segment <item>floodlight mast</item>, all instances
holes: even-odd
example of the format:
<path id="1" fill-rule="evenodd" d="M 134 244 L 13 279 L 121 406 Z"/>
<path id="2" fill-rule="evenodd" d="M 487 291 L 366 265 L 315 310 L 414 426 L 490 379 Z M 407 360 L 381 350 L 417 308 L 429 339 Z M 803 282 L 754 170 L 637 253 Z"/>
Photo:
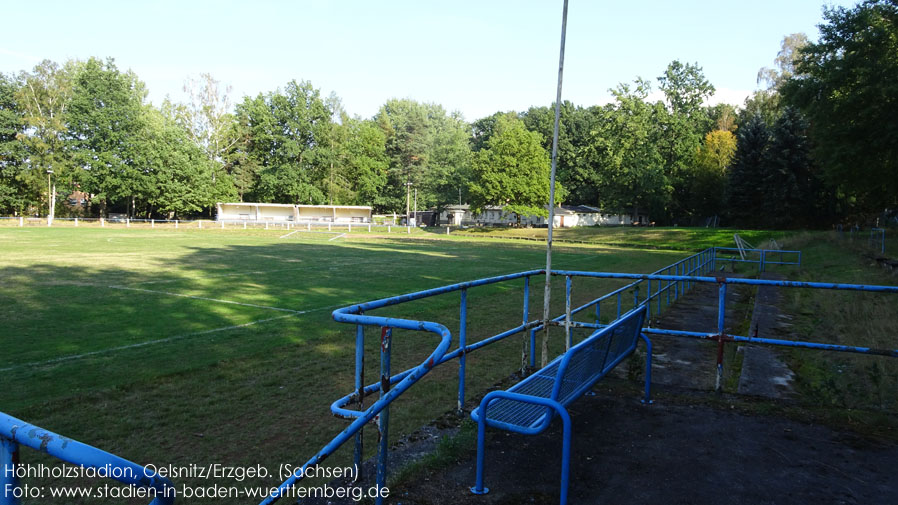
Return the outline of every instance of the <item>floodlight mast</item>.
<path id="1" fill-rule="evenodd" d="M 551 285 L 551 259 L 553 235 L 555 197 L 555 186 L 561 101 L 562 84 L 567 15 L 568 9 L 568 0 L 564 0 L 557 86 L 551 162 L 549 208 L 546 256 L 544 303 L 543 318 L 544 332 L 541 353 L 541 366 L 545 367 L 548 362 L 548 344 L 550 312 Z M 569 343 L 569 339 L 565 336 L 566 347 Z"/>

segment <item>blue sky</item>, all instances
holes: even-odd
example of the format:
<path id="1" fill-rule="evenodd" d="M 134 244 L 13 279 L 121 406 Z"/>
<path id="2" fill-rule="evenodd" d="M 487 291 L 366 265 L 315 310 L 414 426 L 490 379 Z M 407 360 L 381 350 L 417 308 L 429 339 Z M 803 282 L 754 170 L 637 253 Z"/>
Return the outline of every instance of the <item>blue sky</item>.
<path id="1" fill-rule="evenodd" d="M 148 85 L 151 101 L 157 104 L 167 95 L 182 101 L 184 79 L 206 72 L 233 88 L 233 100 L 282 87 L 291 79 L 308 80 L 325 94 L 336 92 L 349 113 L 369 118 L 389 98 L 407 98 L 438 103 L 471 121 L 500 110 L 524 110 L 532 105 L 549 105 L 555 98 L 562 1 L 499 0 L 411 1 L 196 1 L 68 1 L 15 2 L 4 6 L 5 25 L 0 33 L 0 72 L 9 73 L 29 69 L 44 58 L 62 62 L 69 58 L 113 57 L 121 69 L 131 68 Z M 804 32 L 815 41 L 822 15 L 823 0 L 688 1 L 632 1 L 570 0 L 563 98 L 585 106 L 608 102 L 608 89 L 639 76 L 654 80 L 672 59 L 698 63 L 719 93 L 717 100 L 738 103 L 755 88 L 758 68 L 772 65 L 784 34 Z M 829 2 L 825 5 L 853 5 L 855 1 Z"/>

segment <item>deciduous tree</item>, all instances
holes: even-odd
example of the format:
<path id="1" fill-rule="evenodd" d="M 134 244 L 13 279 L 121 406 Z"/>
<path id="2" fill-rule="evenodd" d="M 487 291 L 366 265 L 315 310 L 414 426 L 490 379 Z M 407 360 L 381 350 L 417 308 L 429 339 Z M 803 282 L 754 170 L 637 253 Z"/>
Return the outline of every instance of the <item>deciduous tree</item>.
<path id="1" fill-rule="evenodd" d="M 487 206 L 503 206 L 505 212 L 533 216 L 548 216 L 550 162 L 548 153 L 541 145 L 541 140 L 539 135 L 526 129 L 522 121 L 506 117 L 500 117 L 497 121 L 492 135 L 485 149 L 475 153 L 472 166 L 473 176 L 470 188 L 472 210 L 476 213 L 482 212 Z M 563 191 L 559 185 L 556 189 L 556 196 L 559 202 Z"/>
<path id="2" fill-rule="evenodd" d="M 898 4 L 888 0 L 866 0 L 851 8 L 842 7 L 826 8 L 819 41 L 803 47 L 799 52 L 795 66 L 796 75 L 782 86 L 786 102 L 799 108 L 809 120 L 815 158 L 823 166 L 826 181 L 843 195 L 843 203 L 855 202 L 856 210 L 871 213 L 898 206 L 898 112 L 898 27 Z"/>

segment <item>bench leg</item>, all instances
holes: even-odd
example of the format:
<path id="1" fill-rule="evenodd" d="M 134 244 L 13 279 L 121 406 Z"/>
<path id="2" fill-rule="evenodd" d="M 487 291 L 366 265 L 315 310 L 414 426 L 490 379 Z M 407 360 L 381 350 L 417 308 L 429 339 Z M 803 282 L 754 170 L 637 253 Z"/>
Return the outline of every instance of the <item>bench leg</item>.
<path id="1" fill-rule="evenodd" d="M 563 423 L 562 467 L 560 497 L 560 505 L 566 505 L 568 496 L 570 465 L 572 430 L 570 417 L 566 409 L 555 409 Z"/>
<path id="2" fill-rule="evenodd" d="M 494 391 L 487 394 L 481 402 L 479 410 L 477 448 L 476 473 L 476 483 L 474 487 L 470 488 L 472 493 L 480 495 L 486 494 L 490 491 L 483 484 L 485 445 L 485 435 L 487 412 L 490 403 L 493 399 L 506 398 L 547 407 L 553 409 L 561 419 L 563 424 L 562 468 L 561 475 L 560 505 L 566 505 L 568 495 L 572 431 L 572 425 L 570 416 L 566 409 L 555 400 L 528 396 L 505 391 Z"/>
<path id="3" fill-rule="evenodd" d="M 478 422 L 477 450 L 476 469 L 476 481 L 475 486 L 471 488 L 472 493 L 479 495 L 487 494 L 490 490 L 483 485 L 484 462 L 485 444 L 485 413 L 482 409 L 482 413 Z"/>
<path id="4" fill-rule="evenodd" d="M 648 404 L 654 403 L 650 396 L 651 378 L 652 345 L 650 339 L 640 332 L 640 337 L 646 342 L 646 358 L 645 381 L 645 396 L 641 403 Z"/>

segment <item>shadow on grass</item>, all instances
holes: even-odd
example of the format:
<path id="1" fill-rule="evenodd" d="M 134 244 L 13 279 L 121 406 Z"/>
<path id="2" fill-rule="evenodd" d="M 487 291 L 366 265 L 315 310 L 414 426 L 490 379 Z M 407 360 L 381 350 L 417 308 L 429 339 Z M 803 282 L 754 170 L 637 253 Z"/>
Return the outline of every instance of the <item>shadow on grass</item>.
<path id="1" fill-rule="evenodd" d="M 540 267 L 545 255 L 543 248 L 524 244 L 489 244 L 407 239 L 333 242 L 256 240 L 239 244 L 199 232 L 123 246 L 108 240 L 110 231 L 82 230 L 78 239 L 99 244 L 77 244 L 57 253 L 48 246 L 34 262 L 0 267 L 2 316 L 7 322 L 0 337 L 6 351 L 0 363 L 0 409 L 54 431 L 142 463 L 263 465 L 274 470 L 280 463 L 303 463 L 346 425 L 330 416 L 329 404 L 352 390 L 354 328 L 332 322 L 330 313 L 335 307 L 473 279 Z M 435 369 L 394 405 L 391 438 L 398 437 L 455 407 L 457 381 L 455 363 Z M 469 342 L 520 323 L 523 284 L 493 286 L 469 293 Z M 560 248 L 554 261 L 559 268 L 649 272 L 680 256 L 645 252 L 628 253 Z M 520 366 L 521 337 L 513 338 L 468 356 L 468 391 L 478 394 Z M 458 334 L 458 293 L 400 306 L 383 314 L 439 321 Z M 411 332 L 396 332 L 393 369 L 397 372 L 419 363 L 436 345 L 435 339 Z M 367 331 L 366 369 L 377 370 L 378 333 Z M 578 284 L 574 300 L 583 300 L 612 284 Z M 536 278 L 531 285 L 531 307 L 538 307 L 543 285 Z M 553 313 L 561 313 L 563 282 L 556 282 Z M 350 449 L 342 449 L 331 464 L 346 464 Z M 277 484 L 279 478 L 255 479 L 247 484 Z M 42 456 L 23 453 L 23 461 L 41 461 Z M 369 455 L 374 447 L 374 433 L 366 436 Z M 252 451 L 246 447 L 247 429 L 252 431 Z M 140 237 L 119 230 L 114 237 Z M 198 478 L 180 483 L 209 485 Z M 553 351 L 558 352 L 560 339 L 554 339 Z"/>

